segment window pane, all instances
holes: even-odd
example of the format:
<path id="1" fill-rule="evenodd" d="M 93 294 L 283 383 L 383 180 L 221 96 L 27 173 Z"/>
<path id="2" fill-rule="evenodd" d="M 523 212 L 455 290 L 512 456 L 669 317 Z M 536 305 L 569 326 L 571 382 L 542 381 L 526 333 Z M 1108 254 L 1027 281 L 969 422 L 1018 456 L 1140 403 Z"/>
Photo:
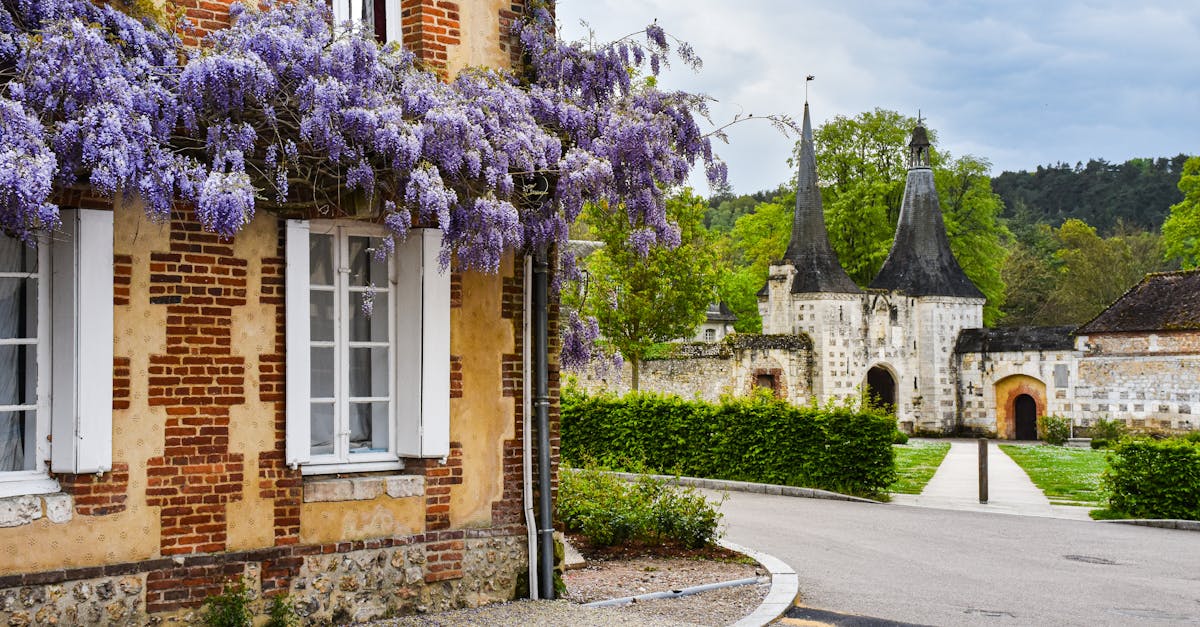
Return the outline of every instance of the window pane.
<path id="1" fill-rule="evenodd" d="M 37 249 L 11 237 L 5 236 L 0 236 L 0 272 L 37 272 Z"/>
<path id="2" fill-rule="evenodd" d="M 334 347 L 312 347 L 310 357 L 311 361 L 310 380 L 311 398 L 330 398 L 334 396 L 336 371 L 335 366 Z"/>
<path id="3" fill-rule="evenodd" d="M 333 239 L 332 235 L 310 234 L 310 243 L 309 259 L 310 271 L 310 284 L 330 286 L 334 284 L 334 266 Z"/>
<path id="4" fill-rule="evenodd" d="M 0 338 L 37 338 L 37 279 L 0 278 Z M 0 234 L 0 239 L 5 238 Z"/>
<path id="5" fill-rule="evenodd" d="M 313 455 L 325 455 L 334 454 L 334 405 L 330 403 L 312 403 L 310 414 L 311 419 L 310 434 L 311 448 L 309 452 Z"/>
<path id="6" fill-rule="evenodd" d="M 389 448 L 389 404 L 385 402 L 350 403 L 350 453 L 387 452 Z"/>
<path id="7" fill-rule="evenodd" d="M 388 341 L 389 335 L 388 329 L 390 320 L 388 306 L 389 293 L 385 291 L 354 292 L 350 294 L 350 341 L 373 341 L 384 342 Z M 370 301 L 370 316 L 365 312 L 364 301 Z"/>
<path id="8" fill-rule="evenodd" d="M 391 256 L 376 255 L 376 250 L 381 250 L 383 239 L 363 236 L 349 236 L 350 286 L 368 286 L 373 285 L 383 287 L 388 285 L 387 267 Z"/>
<path id="9" fill-rule="evenodd" d="M 0 347 L 0 405 L 23 405 L 36 403 L 36 345 L 7 345 Z"/>
<path id="10" fill-rule="evenodd" d="M 36 456 L 34 437 L 36 430 L 36 412 L 0 412 L 0 472 L 6 471 L 33 470 Z"/>
<path id="11" fill-rule="evenodd" d="M 334 298 L 335 291 L 310 290 L 310 341 L 333 341 L 335 326 Z"/>
<path id="12" fill-rule="evenodd" d="M 370 397 L 389 397 L 388 375 L 389 377 L 388 348 L 384 347 L 375 347 L 371 348 L 350 348 L 350 395 L 355 398 Z"/>

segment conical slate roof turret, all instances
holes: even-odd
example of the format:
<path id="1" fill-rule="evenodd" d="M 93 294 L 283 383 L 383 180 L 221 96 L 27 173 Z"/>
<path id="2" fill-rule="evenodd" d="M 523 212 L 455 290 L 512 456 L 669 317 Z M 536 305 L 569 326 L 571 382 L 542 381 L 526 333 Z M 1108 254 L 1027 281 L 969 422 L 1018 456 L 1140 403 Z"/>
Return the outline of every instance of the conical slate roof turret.
<path id="1" fill-rule="evenodd" d="M 909 167 L 904 195 L 894 243 L 882 268 L 869 287 L 896 291 L 912 296 L 945 296 L 971 298 L 985 297 L 965 274 L 951 251 L 946 233 L 930 162 L 930 142 L 925 127 L 918 121 L 909 146 Z"/>
<path id="2" fill-rule="evenodd" d="M 790 262 L 797 270 L 791 289 L 791 293 L 816 293 L 823 292 L 846 293 L 857 293 L 861 291 L 845 272 L 829 242 L 824 221 L 823 208 L 816 167 L 815 152 L 808 103 L 804 107 L 795 212 L 790 242 L 783 260 Z"/>

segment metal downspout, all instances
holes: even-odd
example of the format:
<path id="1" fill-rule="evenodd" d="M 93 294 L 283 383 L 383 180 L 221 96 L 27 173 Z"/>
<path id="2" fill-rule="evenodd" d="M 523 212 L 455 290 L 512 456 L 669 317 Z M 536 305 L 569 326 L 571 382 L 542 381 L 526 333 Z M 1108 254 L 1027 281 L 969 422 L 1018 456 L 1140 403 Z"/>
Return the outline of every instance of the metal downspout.
<path id="1" fill-rule="evenodd" d="M 555 599 L 555 593 L 553 581 L 554 563 L 554 548 L 551 501 L 551 466 L 549 420 L 548 370 L 548 270 L 547 251 L 541 250 L 535 254 L 533 273 L 534 355 L 536 365 L 534 403 L 538 433 L 539 538 L 539 588 L 543 599 Z"/>
<path id="2" fill-rule="evenodd" d="M 529 598 L 535 600 L 539 598 L 537 549 L 537 528 L 533 497 L 534 486 L 532 474 L 532 447 L 533 405 L 531 395 L 531 380 L 533 372 L 531 337 L 532 289 L 532 257 L 527 254 L 524 258 L 524 286 L 522 340 L 523 363 L 522 450 L 523 492 L 523 507 L 527 532 L 527 541 Z"/>

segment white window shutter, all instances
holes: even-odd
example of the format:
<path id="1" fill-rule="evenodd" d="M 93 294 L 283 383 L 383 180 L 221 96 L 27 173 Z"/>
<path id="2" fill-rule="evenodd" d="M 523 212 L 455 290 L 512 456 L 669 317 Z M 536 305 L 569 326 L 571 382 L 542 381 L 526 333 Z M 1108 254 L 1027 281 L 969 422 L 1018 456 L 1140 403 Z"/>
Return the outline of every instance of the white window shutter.
<path id="1" fill-rule="evenodd" d="M 110 471 L 112 467 L 113 333 L 113 211 L 65 208 L 61 213 L 62 228 L 51 236 L 51 378 L 51 469 L 56 472 L 76 474 Z"/>
<path id="2" fill-rule="evenodd" d="M 450 391 L 450 270 L 441 270 L 438 258 L 442 244 L 442 232 L 438 229 L 414 229 L 396 249 L 398 270 L 397 287 L 397 377 L 397 449 L 400 455 L 412 457 L 446 457 L 449 453 Z"/>
<path id="3" fill-rule="evenodd" d="M 286 344 L 285 349 L 286 384 L 285 410 L 286 416 L 286 463 L 293 467 L 309 462 L 311 449 L 310 434 L 310 311 L 309 280 L 309 222 L 304 220 L 286 220 L 285 321 Z"/>
<path id="4" fill-rule="evenodd" d="M 401 0 L 386 0 L 385 5 L 385 37 L 387 42 L 401 42 L 403 38 L 402 23 L 401 17 L 402 13 Z"/>

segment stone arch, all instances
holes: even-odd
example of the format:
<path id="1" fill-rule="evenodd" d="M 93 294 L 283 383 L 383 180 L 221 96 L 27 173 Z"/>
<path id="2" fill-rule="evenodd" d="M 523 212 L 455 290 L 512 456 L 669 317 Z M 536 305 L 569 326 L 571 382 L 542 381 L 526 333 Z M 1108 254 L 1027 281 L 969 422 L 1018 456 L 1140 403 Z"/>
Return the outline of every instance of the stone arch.
<path id="1" fill-rule="evenodd" d="M 894 370 L 890 365 L 882 363 L 876 363 L 869 368 L 864 376 L 862 388 L 864 396 L 880 406 L 888 409 L 889 413 L 896 415 L 899 395 L 899 379 Z"/>
<path id="2" fill-rule="evenodd" d="M 1046 394 L 1046 384 L 1037 378 L 1022 374 L 1016 374 L 1001 379 L 994 384 L 996 404 L 995 410 L 997 438 L 1006 439 L 1017 439 L 1017 421 L 1018 399 L 1024 395 L 1033 401 L 1036 416 L 1045 415 L 1047 405 Z M 1023 406 L 1028 401 L 1022 400 Z"/>

